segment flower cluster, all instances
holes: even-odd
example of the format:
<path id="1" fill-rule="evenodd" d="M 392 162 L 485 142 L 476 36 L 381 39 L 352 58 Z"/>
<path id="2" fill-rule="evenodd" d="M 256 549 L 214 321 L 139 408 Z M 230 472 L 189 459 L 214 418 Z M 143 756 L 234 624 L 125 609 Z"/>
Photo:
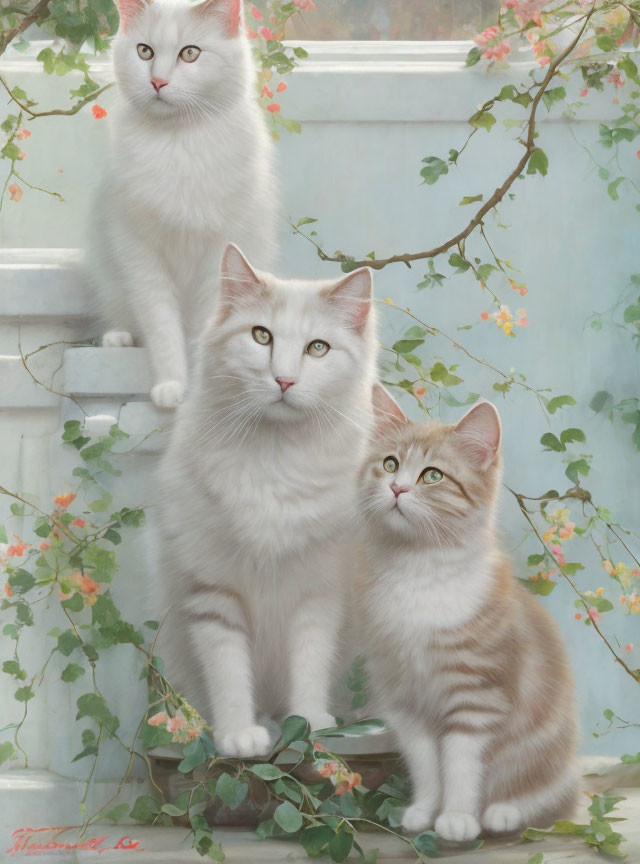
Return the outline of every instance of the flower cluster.
<path id="1" fill-rule="evenodd" d="M 77 570 L 70 575 L 69 581 L 74 584 L 64 587 L 68 587 L 72 590 L 63 591 L 62 589 L 59 593 L 60 600 L 66 600 L 70 598 L 73 593 L 80 593 L 84 601 L 85 605 L 92 606 L 96 602 L 100 586 L 96 581 L 89 576 Z"/>
<path id="2" fill-rule="evenodd" d="M 610 560 L 602 560 L 602 566 L 611 578 L 618 582 L 622 590 L 619 600 L 621 605 L 624 607 L 627 614 L 640 614 L 640 568 L 631 568 L 623 562 L 619 562 L 615 567 Z"/>
<path id="3" fill-rule="evenodd" d="M 336 795 L 344 794 L 362 783 L 362 778 L 360 774 L 355 772 L 351 772 L 347 766 L 327 751 L 325 747 L 317 742 L 314 742 L 314 768 L 324 779 L 329 779 L 334 786 Z"/>
<path id="4" fill-rule="evenodd" d="M 500 306 L 498 311 L 491 313 L 488 312 L 482 313 L 481 317 L 483 321 L 493 320 L 496 324 L 506 335 L 511 336 L 516 335 L 512 333 L 514 326 L 528 326 L 527 314 L 525 309 L 518 309 L 515 313 L 515 317 L 508 306 L 504 304 Z"/>
<path id="5" fill-rule="evenodd" d="M 159 712 L 150 717 L 147 721 L 149 725 L 163 728 L 171 734 L 173 742 L 183 744 L 187 743 L 200 735 L 204 728 L 204 721 L 194 710 L 192 714 L 189 710 L 188 712 L 189 716 L 185 715 L 184 711 L 180 709 L 172 717 L 165 711 Z"/>
<path id="6" fill-rule="evenodd" d="M 545 513 L 545 517 L 550 527 L 543 535 L 543 540 L 545 544 L 551 544 L 551 551 L 558 565 L 562 568 L 567 562 L 561 544 L 573 538 L 575 533 L 576 524 L 570 520 L 570 512 L 568 508 L 561 508 L 549 513 Z"/>
<path id="7" fill-rule="evenodd" d="M 486 59 L 494 59 L 501 61 L 512 51 L 507 42 L 500 38 L 501 31 L 497 24 L 488 28 L 473 38 L 477 45 L 484 49 L 481 56 Z"/>

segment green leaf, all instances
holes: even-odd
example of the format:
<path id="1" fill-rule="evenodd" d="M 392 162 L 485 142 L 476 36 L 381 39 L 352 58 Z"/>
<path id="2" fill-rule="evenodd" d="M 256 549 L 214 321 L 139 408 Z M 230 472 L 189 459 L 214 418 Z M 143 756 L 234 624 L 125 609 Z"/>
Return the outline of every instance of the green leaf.
<path id="1" fill-rule="evenodd" d="M 465 66 L 470 67 L 478 63 L 482 56 L 484 50 L 479 47 L 475 46 L 469 50 L 465 62 Z"/>
<path id="2" fill-rule="evenodd" d="M 365 735 L 374 735 L 383 733 L 388 731 L 388 728 L 384 721 L 377 719 L 365 719 L 340 727 L 332 727 L 314 731 L 313 735 L 314 739 L 320 737 L 331 738 L 335 737 L 339 738 L 344 737 L 359 737 Z"/>
<path id="3" fill-rule="evenodd" d="M 477 269 L 478 275 L 480 279 L 484 282 L 489 278 L 492 272 L 496 271 L 496 267 L 488 263 L 480 265 Z"/>
<path id="4" fill-rule="evenodd" d="M 317 857 L 325 850 L 334 835 L 333 829 L 326 825 L 319 825 L 307 829 L 301 834 L 299 839 L 302 846 L 310 857 Z"/>
<path id="5" fill-rule="evenodd" d="M 178 770 L 182 773 L 188 773 L 198 766 L 205 763 L 216 754 L 212 739 L 206 732 L 202 732 L 199 736 L 188 743 L 183 749 L 183 759 L 178 766 Z"/>
<path id="6" fill-rule="evenodd" d="M 23 569 L 17 569 L 9 577 L 8 581 L 14 593 L 22 595 L 28 592 L 35 584 L 35 579 L 31 573 Z"/>
<path id="7" fill-rule="evenodd" d="M 0 543 L 8 543 L 8 539 L 4 525 L 0 525 Z"/>
<path id="8" fill-rule="evenodd" d="M 308 57 L 308 53 L 302 46 L 297 46 L 293 48 L 294 55 L 300 59 L 304 59 Z"/>
<path id="9" fill-rule="evenodd" d="M 473 115 L 469 120 L 469 124 L 478 129 L 484 128 L 489 132 L 496 122 L 495 116 L 488 111 L 480 111 Z"/>
<path id="10" fill-rule="evenodd" d="M 538 147 L 532 154 L 527 167 L 527 174 L 532 175 L 539 172 L 542 176 L 546 176 L 548 169 L 548 158 L 543 150 Z"/>
<path id="11" fill-rule="evenodd" d="M 447 163 L 438 157 L 432 156 L 423 159 L 422 161 L 425 165 L 420 174 L 427 185 L 434 185 L 440 177 L 448 174 L 449 170 Z"/>
<path id="12" fill-rule="evenodd" d="M 618 189 L 621 184 L 624 180 L 624 176 L 620 176 L 608 184 L 607 191 L 610 198 L 614 201 L 619 200 L 619 194 Z"/>
<path id="13" fill-rule="evenodd" d="M 570 562 L 560 567 L 561 572 L 567 575 L 572 576 L 579 571 L 585 569 L 583 565 L 579 563 L 575 562 Z"/>
<path id="14" fill-rule="evenodd" d="M 129 813 L 130 817 L 140 822 L 147 823 L 152 822 L 156 815 L 160 812 L 161 804 L 154 798 L 145 795 L 138 797 L 132 809 Z"/>
<path id="15" fill-rule="evenodd" d="M 20 680 L 24 680 L 26 678 L 26 674 L 25 670 L 22 670 L 18 661 L 16 660 L 5 660 L 2 665 L 2 671 L 14 677 L 16 677 Z"/>
<path id="16" fill-rule="evenodd" d="M 392 350 L 403 355 L 411 352 L 424 343 L 424 339 L 403 339 L 393 343 Z"/>
<path id="17" fill-rule="evenodd" d="M 413 839 L 413 844 L 418 851 L 428 857 L 433 858 L 440 857 L 439 844 L 439 840 L 434 831 L 429 830 L 424 832 L 423 832 Z"/>
<path id="18" fill-rule="evenodd" d="M 463 382 L 464 380 L 453 374 L 440 362 L 436 362 L 430 370 L 429 374 L 433 382 L 441 383 L 445 386 L 454 386 Z"/>
<path id="19" fill-rule="evenodd" d="M 303 819 L 302 815 L 298 809 L 288 801 L 280 803 L 274 812 L 273 817 L 277 824 L 287 833 L 295 833 L 302 827 Z"/>
<path id="20" fill-rule="evenodd" d="M 71 629 L 68 629 L 59 635 L 57 647 L 63 656 L 69 656 L 80 644 L 80 640 Z"/>
<path id="21" fill-rule="evenodd" d="M 91 543 L 82 554 L 82 560 L 85 568 L 94 571 L 90 574 L 97 582 L 111 582 L 117 570 L 117 568 L 114 551 L 105 549 L 99 546 L 95 543 Z"/>
<path id="22" fill-rule="evenodd" d="M 329 843 L 328 851 L 333 862 L 342 862 L 346 860 L 351 850 L 354 838 L 351 830 L 343 823 Z"/>
<path id="23" fill-rule="evenodd" d="M 545 105 L 550 112 L 552 106 L 555 102 L 564 100 L 566 97 L 566 92 L 564 87 L 561 86 L 549 89 L 544 92 L 542 98 Z"/>
<path id="24" fill-rule="evenodd" d="M 91 692 L 84 695 L 78 698 L 77 703 L 78 711 L 76 715 L 76 721 L 86 716 L 94 720 L 105 729 L 108 734 L 113 734 L 117 729 L 119 725 L 119 720 L 110 711 L 103 697 L 95 693 Z"/>
<path id="25" fill-rule="evenodd" d="M 546 556 L 543 554 L 532 554 L 528 556 L 527 563 L 528 566 L 536 566 L 544 561 Z"/>
<path id="26" fill-rule="evenodd" d="M 262 779 L 268 781 L 275 780 L 286 776 L 286 774 L 274 765 L 267 763 L 260 763 L 254 765 L 248 766 L 248 770 L 250 771 Z"/>
<path id="27" fill-rule="evenodd" d="M 35 694 L 34 695 L 33 691 L 30 686 L 24 686 L 15 691 L 14 697 L 17 701 L 26 702 L 33 698 Z"/>
<path id="28" fill-rule="evenodd" d="M 66 442 L 71 442 L 82 436 L 83 431 L 83 427 L 80 421 L 74 420 L 64 422 L 64 431 L 62 435 L 62 440 Z"/>
<path id="29" fill-rule="evenodd" d="M 585 459 L 580 459 L 570 463 L 565 471 L 566 476 L 574 483 L 578 483 L 578 475 L 588 476 L 591 468 Z"/>
<path id="30" fill-rule="evenodd" d="M 519 579 L 517 580 L 531 593 L 543 596 L 547 596 L 553 591 L 557 584 L 557 583 L 549 579 L 538 578 L 537 581 L 533 581 L 526 579 Z"/>
<path id="31" fill-rule="evenodd" d="M 61 677 L 63 681 L 68 682 L 72 682 L 78 679 L 81 675 L 85 674 L 85 669 L 78 665 L 73 663 L 69 663 L 62 672 Z"/>
<path id="32" fill-rule="evenodd" d="M 459 206 L 463 206 L 482 201 L 483 199 L 483 194 L 472 196 L 464 196 L 462 200 L 459 202 Z"/>
<path id="33" fill-rule="evenodd" d="M 294 741 L 302 739 L 308 739 L 310 732 L 310 727 L 308 721 L 303 717 L 296 715 L 291 715 L 285 719 L 281 725 L 281 736 L 277 746 L 285 746 Z"/>
<path id="34" fill-rule="evenodd" d="M 76 592 L 69 598 L 65 600 L 61 601 L 61 606 L 66 609 L 73 612 L 77 612 L 81 611 L 84 607 L 84 602 L 83 598 L 81 594 Z"/>
<path id="35" fill-rule="evenodd" d="M 612 407 L 614 400 L 612 394 L 607 391 L 602 390 L 597 392 L 592 398 L 588 406 L 595 412 L 598 413 L 608 410 Z"/>
<path id="36" fill-rule="evenodd" d="M 0 743 L 0 765 L 7 761 L 17 758 L 17 754 L 15 750 L 14 745 L 8 741 Z"/>
<path id="37" fill-rule="evenodd" d="M 560 452 L 567 450 L 565 446 L 553 433 L 547 432 L 542 435 L 540 439 L 540 443 L 549 450 Z"/>
<path id="38" fill-rule="evenodd" d="M 117 805 L 102 815 L 101 818 L 114 823 L 115 824 L 121 822 L 122 820 L 127 814 L 129 806 L 126 802 Z"/>
<path id="39" fill-rule="evenodd" d="M 603 34 L 596 37 L 596 43 L 599 49 L 603 52 L 608 53 L 616 50 L 617 45 L 615 37 L 611 35 L 607 34 Z"/>
<path id="40" fill-rule="evenodd" d="M 103 535 L 104 539 L 114 544 L 115 545 L 119 545 L 121 542 L 121 535 L 113 529 L 109 528 Z"/>
<path id="41" fill-rule="evenodd" d="M 456 268 L 456 273 L 459 274 L 464 272 L 470 268 L 470 264 L 458 253 L 452 253 L 448 260 L 449 265 Z"/>
<path id="42" fill-rule="evenodd" d="M 626 308 L 623 316 L 625 323 L 632 323 L 636 322 L 640 320 L 640 304 L 634 304 L 627 307 Z"/>
<path id="43" fill-rule="evenodd" d="M 562 431 L 560 435 L 560 439 L 563 444 L 573 443 L 577 441 L 582 442 L 586 441 L 585 433 L 580 428 L 569 428 Z"/>
<path id="44" fill-rule="evenodd" d="M 542 852 L 538 852 L 529 858 L 527 864 L 543 864 L 544 856 Z"/>
<path id="45" fill-rule="evenodd" d="M 236 809 L 246 798 L 249 788 L 248 784 L 226 773 L 222 773 L 218 778 L 216 784 L 216 794 L 222 802 L 232 809 Z"/>
<path id="46" fill-rule="evenodd" d="M 303 217 L 296 223 L 296 227 L 300 227 L 307 224 L 312 224 L 318 222 L 318 218 L 307 217 Z"/>

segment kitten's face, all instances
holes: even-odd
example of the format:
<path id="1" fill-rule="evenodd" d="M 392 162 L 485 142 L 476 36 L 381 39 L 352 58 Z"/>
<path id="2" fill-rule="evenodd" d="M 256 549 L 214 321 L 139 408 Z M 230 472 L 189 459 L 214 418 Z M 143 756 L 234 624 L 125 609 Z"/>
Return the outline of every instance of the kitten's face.
<path id="1" fill-rule="evenodd" d="M 419 424 L 409 422 L 386 391 L 377 385 L 384 395 L 374 393 L 374 409 L 379 420 L 374 442 L 361 472 L 360 496 L 363 513 L 373 532 L 383 531 L 413 545 L 444 547 L 459 544 L 490 520 L 499 475 L 498 456 L 500 437 L 500 424 L 497 412 L 490 403 L 479 403 L 455 427 L 433 422 Z"/>
<path id="2" fill-rule="evenodd" d="M 204 358 L 205 381 L 208 373 L 217 399 L 228 399 L 234 422 L 268 420 L 291 423 L 309 420 L 326 433 L 341 419 L 341 412 L 351 408 L 354 394 L 364 379 L 369 378 L 375 346 L 371 316 L 371 275 L 369 270 L 360 270 L 337 282 L 286 280 L 253 271 L 235 247 L 229 247 L 223 259 L 220 296 L 217 316 L 208 333 Z"/>
<path id="3" fill-rule="evenodd" d="M 120 26 L 114 45 L 114 69 L 122 94 L 138 112 L 160 118 L 176 116 L 187 122 L 218 115 L 224 107 L 236 101 L 247 82 L 244 38 L 240 34 L 240 0 L 208 0 L 198 5 L 181 0 L 155 0 L 151 4 L 141 0 L 119 0 Z"/>

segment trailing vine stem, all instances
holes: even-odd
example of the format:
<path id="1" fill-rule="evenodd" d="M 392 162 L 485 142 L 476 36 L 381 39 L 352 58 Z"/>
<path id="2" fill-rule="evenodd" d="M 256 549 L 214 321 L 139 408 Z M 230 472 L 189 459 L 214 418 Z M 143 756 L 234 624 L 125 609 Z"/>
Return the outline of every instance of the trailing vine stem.
<path id="1" fill-rule="evenodd" d="M 303 237 L 315 247 L 318 257 L 325 262 L 348 264 L 350 269 L 365 266 L 375 270 L 381 270 L 393 263 L 403 263 L 410 269 L 413 262 L 433 258 L 464 242 L 478 227 L 482 226 L 484 217 L 501 202 L 513 184 L 523 172 L 535 151 L 539 149 L 535 143 L 537 109 L 542 98 L 560 66 L 574 50 L 579 43 L 593 14 L 597 11 L 595 6 L 583 16 L 581 26 L 577 34 L 567 47 L 551 61 L 532 101 L 526 126 L 527 134 L 525 140 L 519 139 L 526 150 L 505 180 L 479 208 L 466 226 L 454 236 L 434 248 L 420 252 L 395 254 L 385 258 L 369 259 L 356 259 L 342 253 L 330 255 L 325 252 L 322 246 L 293 223 L 288 222 L 294 232 Z"/>

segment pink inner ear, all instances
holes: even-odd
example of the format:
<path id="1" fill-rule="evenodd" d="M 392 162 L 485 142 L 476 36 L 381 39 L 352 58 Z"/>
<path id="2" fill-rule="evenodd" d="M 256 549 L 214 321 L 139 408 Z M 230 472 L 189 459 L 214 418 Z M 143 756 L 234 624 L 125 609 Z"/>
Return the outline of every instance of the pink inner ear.
<path id="1" fill-rule="evenodd" d="M 398 404 L 389 393 L 384 386 L 377 382 L 373 385 L 372 392 L 372 404 L 375 420 L 375 429 L 378 434 L 383 434 L 395 430 L 408 423 L 408 419 Z"/>
<path id="2" fill-rule="evenodd" d="M 245 303 L 263 292 L 265 288 L 261 281 L 239 249 L 234 244 L 229 244 L 226 248 L 222 259 L 220 273 L 220 306 L 227 311 L 239 304 Z"/>
<path id="3" fill-rule="evenodd" d="M 120 29 L 124 32 L 126 32 L 132 20 L 144 10 L 147 4 L 142 0 L 117 0 L 117 4 L 120 20 Z"/>
<path id="4" fill-rule="evenodd" d="M 349 318 L 351 326 L 359 333 L 363 331 L 371 309 L 372 291 L 372 279 L 371 272 L 367 267 L 355 271 L 329 290 L 326 294 L 328 301 L 344 312 L 345 316 Z"/>
<path id="5" fill-rule="evenodd" d="M 459 438 L 468 456 L 475 465 L 482 470 L 486 470 L 493 462 L 499 450 L 501 437 L 501 426 L 499 416 L 495 407 L 490 402 L 481 402 L 469 411 L 455 427 L 454 432 Z"/>
<path id="6" fill-rule="evenodd" d="M 223 23 L 225 29 L 226 35 L 230 38 L 237 36 L 240 30 L 242 21 L 242 0 L 205 0 L 205 2 L 201 3 L 194 7 L 194 11 L 198 14 L 204 16 L 212 15 L 220 18 Z"/>

